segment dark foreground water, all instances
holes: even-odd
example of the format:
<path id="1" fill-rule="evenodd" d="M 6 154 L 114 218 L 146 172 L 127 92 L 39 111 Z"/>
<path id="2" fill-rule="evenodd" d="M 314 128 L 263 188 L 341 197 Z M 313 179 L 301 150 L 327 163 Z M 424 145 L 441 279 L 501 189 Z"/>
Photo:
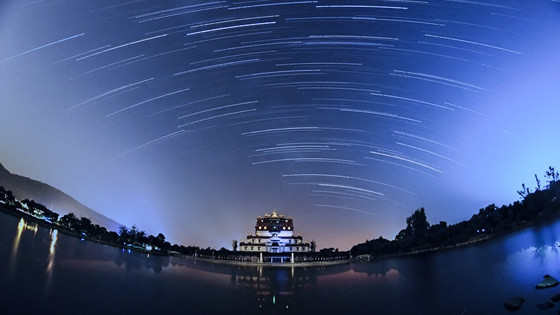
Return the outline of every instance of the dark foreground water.
<path id="1" fill-rule="evenodd" d="M 474 247 L 459 249 L 431 255 L 386 260 L 371 264 L 354 264 L 323 268 L 293 268 L 271 269 L 267 268 L 224 266 L 174 258 L 149 257 L 77 239 L 0 213 L 0 314 L 278 314 L 282 313 L 309 314 L 504 314 L 503 300 L 519 294 L 528 300 L 518 314 L 556 314 L 560 306 L 548 311 L 537 310 L 536 306 L 560 291 L 560 287 L 544 290 L 536 290 L 535 285 L 546 273 L 560 278 L 560 221 L 547 226 L 530 229 Z"/>

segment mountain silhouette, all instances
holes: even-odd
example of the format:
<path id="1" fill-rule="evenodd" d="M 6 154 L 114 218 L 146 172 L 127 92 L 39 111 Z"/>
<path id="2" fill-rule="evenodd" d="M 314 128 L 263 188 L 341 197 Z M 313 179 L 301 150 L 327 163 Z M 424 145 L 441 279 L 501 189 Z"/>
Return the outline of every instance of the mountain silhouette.
<path id="1" fill-rule="evenodd" d="M 9 171 L 0 163 L 0 186 L 3 186 L 6 190 L 10 190 L 16 198 L 20 200 L 27 199 L 33 200 L 44 205 L 48 208 L 60 214 L 61 216 L 71 212 L 80 217 L 86 217 L 92 220 L 92 222 L 105 227 L 110 230 L 117 230 L 120 225 L 116 222 L 105 216 L 98 213 L 82 204 L 70 196 L 56 188 L 36 180 L 15 174 L 13 174 Z"/>

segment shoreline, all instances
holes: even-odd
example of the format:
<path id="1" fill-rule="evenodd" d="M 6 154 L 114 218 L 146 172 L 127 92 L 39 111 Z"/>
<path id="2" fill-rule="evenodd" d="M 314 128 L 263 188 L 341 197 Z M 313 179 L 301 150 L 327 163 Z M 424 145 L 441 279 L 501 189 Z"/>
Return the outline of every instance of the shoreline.
<path id="1" fill-rule="evenodd" d="M 99 244 L 113 247 L 118 249 L 129 250 L 136 253 L 172 257 L 178 257 L 195 261 L 201 261 L 214 264 L 255 267 L 272 267 L 276 268 L 280 267 L 284 268 L 301 267 L 320 267 L 337 265 L 350 263 L 351 259 L 345 260 L 323 261 L 315 261 L 291 263 L 290 262 L 282 263 L 269 263 L 265 262 L 261 263 L 255 262 L 247 262 L 232 260 L 213 259 L 194 256 L 189 256 L 180 254 L 168 253 L 163 253 L 143 250 L 133 247 L 122 246 L 112 243 L 87 237 L 83 237 L 79 234 L 73 231 L 69 230 L 63 226 L 45 221 L 17 209 L 12 209 L 4 204 L 0 204 L 0 212 L 10 215 L 16 218 L 20 218 L 34 223 L 42 227 L 59 230 L 59 232 L 72 237 Z"/>
<path id="2" fill-rule="evenodd" d="M 434 254 L 451 250 L 464 248 L 477 245 L 516 233 L 526 229 L 548 224 L 553 222 L 547 222 L 546 219 L 555 220 L 560 219 L 560 215 L 541 218 L 532 222 L 528 222 L 524 224 L 516 226 L 510 230 L 492 234 L 487 234 L 483 236 L 463 242 L 452 245 L 417 250 L 409 252 L 378 256 L 374 256 L 370 254 L 371 257 L 369 261 L 360 261 L 356 259 L 357 256 L 352 259 L 353 262 L 358 262 L 365 263 L 376 262 L 388 259 L 395 258 L 406 257 L 424 254 Z"/>
<path id="3" fill-rule="evenodd" d="M 131 248 L 108 242 L 101 240 L 91 238 L 87 237 L 83 237 L 79 234 L 66 228 L 66 227 L 45 221 L 35 217 L 32 215 L 24 212 L 17 209 L 11 209 L 4 204 L 0 204 L 0 211 L 8 215 L 30 221 L 42 227 L 58 230 L 62 234 L 98 244 L 109 246 L 119 249 L 128 250 L 139 253 L 145 254 L 149 254 L 163 256 L 170 256 L 172 255 L 157 253 L 159 252 L 150 252 L 141 250 L 137 248 Z"/>
<path id="4" fill-rule="evenodd" d="M 375 256 L 370 254 L 365 254 L 343 260 L 323 261 L 310 261 L 291 263 L 250 262 L 233 260 L 214 259 L 170 253 L 164 253 L 142 250 L 138 248 L 125 246 L 87 237 L 83 237 L 79 234 L 55 223 L 51 223 L 17 209 L 13 209 L 5 204 L 0 204 L 0 211 L 17 218 L 23 218 L 44 227 L 58 230 L 62 233 L 69 236 L 104 245 L 124 250 L 129 250 L 136 253 L 162 256 L 179 257 L 196 261 L 202 261 L 208 263 L 226 265 L 254 267 L 281 268 L 304 267 L 321 267 L 339 265 L 351 263 L 372 263 L 388 259 L 406 257 L 424 254 L 433 254 L 450 250 L 463 248 L 476 245 L 515 233 L 525 229 L 541 225 L 547 223 L 545 219 L 558 219 L 560 216 L 546 217 L 542 217 L 538 220 L 517 226 L 510 230 L 492 234 L 487 234 L 483 236 L 463 242 L 452 245 L 415 250 L 410 252 L 392 254 L 379 256 Z M 359 257 L 365 255 L 370 255 L 366 260 L 360 259 Z"/>
<path id="5" fill-rule="evenodd" d="M 319 267 L 339 265 L 351 263 L 352 261 L 351 259 L 345 260 L 323 261 L 316 261 L 302 262 L 292 263 L 288 262 L 284 263 L 269 263 L 265 262 L 261 263 L 255 262 L 245 262 L 232 260 L 228 260 L 212 259 L 189 256 L 181 256 L 184 258 L 190 259 L 194 261 L 201 261 L 214 264 L 227 265 L 239 266 L 256 267 L 290 268 L 313 267 Z"/>
<path id="6" fill-rule="evenodd" d="M 511 233 L 504 233 L 506 234 L 487 235 L 483 237 L 476 239 L 470 240 L 452 245 L 441 247 L 437 247 L 425 249 L 417 250 L 410 252 L 387 255 L 372 257 L 370 261 L 365 262 L 375 262 L 387 259 L 405 257 L 418 255 L 425 254 L 429 254 L 443 252 L 450 250 L 463 248 L 467 247 L 472 246 L 486 242 L 501 236 L 507 235 Z M 511 231 L 514 232 L 518 231 L 517 229 L 516 231 Z"/>

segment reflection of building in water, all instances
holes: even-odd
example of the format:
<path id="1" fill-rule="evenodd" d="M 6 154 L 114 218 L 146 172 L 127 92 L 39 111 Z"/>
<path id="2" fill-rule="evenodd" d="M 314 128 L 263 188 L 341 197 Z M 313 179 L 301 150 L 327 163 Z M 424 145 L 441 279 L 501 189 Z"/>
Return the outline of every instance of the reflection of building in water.
<path id="1" fill-rule="evenodd" d="M 22 217 L 18 222 L 16 234 L 14 239 L 13 244 L 10 261 L 11 269 L 13 271 L 14 271 L 16 263 L 21 238 L 23 231 L 27 230 L 32 231 L 33 231 L 35 235 L 38 231 L 38 226 L 37 224 L 31 225 L 27 224 L 25 220 Z"/>
<path id="2" fill-rule="evenodd" d="M 245 241 L 240 242 L 240 251 L 245 252 L 267 252 L 272 253 L 307 252 L 311 251 L 311 244 L 304 242 L 303 237 L 294 235 L 294 230 L 293 219 L 279 214 L 275 210 L 270 214 L 266 214 L 262 217 L 257 217 L 254 235 L 248 235 Z"/>
<path id="3" fill-rule="evenodd" d="M 256 310 L 265 314 L 291 313 L 300 311 L 307 301 L 305 300 L 308 295 L 303 293 L 314 289 L 318 284 L 321 277 L 345 273 L 351 270 L 351 264 L 346 264 L 330 266 L 300 267 L 295 266 L 285 267 L 273 267 L 260 265 L 256 266 L 243 266 L 224 264 L 216 264 L 194 259 L 190 260 L 172 257 L 172 265 L 213 273 L 230 275 L 230 281 L 227 287 L 233 287 L 243 297 L 247 296 L 247 300 L 240 300 L 237 306 L 253 302 Z M 243 314 L 247 312 L 236 312 L 232 310 L 232 314 Z"/>
<path id="4" fill-rule="evenodd" d="M 240 292 L 241 296 L 249 296 L 251 300 L 242 300 L 238 305 L 245 305 L 253 302 L 256 310 L 266 314 L 289 313 L 298 312 L 306 302 L 305 298 L 309 295 L 301 293 L 317 286 L 321 277 L 333 275 L 342 274 L 351 270 L 351 264 L 345 264 L 329 266 L 303 267 L 292 266 L 288 267 L 273 267 L 260 265 L 256 266 L 244 266 L 210 263 L 194 259 L 190 260 L 172 257 L 172 265 L 177 266 L 183 266 L 187 268 L 213 273 L 230 275 L 230 282 L 228 287 L 234 287 L 236 292 Z"/>
<path id="5" fill-rule="evenodd" d="M 250 268 L 236 268 L 231 270 L 231 284 L 243 290 L 255 291 L 256 308 L 260 311 L 272 314 L 287 311 L 297 311 L 298 307 L 306 302 L 301 299 L 305 295 L 297 292 L 308 290 L 317 285 L 318 278 L 322 276 L 341 273 L 350 270 L 349 265 L 338 265 L 338 266 L 303 268 L 294 267 L 288 268 L 269 268 L 261 266 Z"/>
<path id="6" fill-rule="evenodd" d="M 271 311 L 288 310 L 298 304 L 297 300 L 297 291 L 315 285 L 317 281 L 317 274 L 309 271 L 303 272 L 298 268 L 283 268 L 279 269 L 265 268 L 259 266 L 254 268 L 243 268 L 232 272 L 231 281 L 236 287 L 245 290 L 254 291 L 255 295 L 255 300 L 257 309 L 263 311 Z"/>

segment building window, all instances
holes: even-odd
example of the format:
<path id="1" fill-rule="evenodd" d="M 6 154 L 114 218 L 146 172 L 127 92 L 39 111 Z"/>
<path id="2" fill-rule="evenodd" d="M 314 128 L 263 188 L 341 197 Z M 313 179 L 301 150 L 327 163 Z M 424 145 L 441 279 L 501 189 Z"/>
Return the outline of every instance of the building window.
<path id="1" fill-rule="evenodd" d="M 251 245 L 250 250 L 253 250 L 253 246 L 252 247 Z"/>

